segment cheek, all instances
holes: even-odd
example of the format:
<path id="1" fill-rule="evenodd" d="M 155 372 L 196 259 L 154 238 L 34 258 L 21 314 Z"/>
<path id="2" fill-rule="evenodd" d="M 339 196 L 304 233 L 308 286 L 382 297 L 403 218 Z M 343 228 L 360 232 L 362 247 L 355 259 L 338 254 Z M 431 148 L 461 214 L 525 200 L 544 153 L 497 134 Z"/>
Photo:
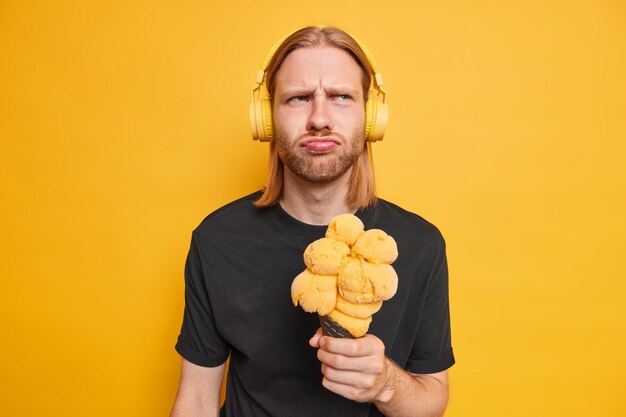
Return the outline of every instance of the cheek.
<path id="1" fill-rule="evenodd" d="M 360 115 L 358 125 L 359 126 L 362 128 L 366 127 L 365 126 L 365 112 L 362 112 Z"/>
<path id="2" fill-rule="evenodd" d="M 300 116 L 297 111 L 291 110 L 281 109 L 273 112 L 273 121 L 272 121 L 274 128 L 282 131 L 287 133 L 291 133 L 292 131 L 297 130 L 300 123 Z"/>
<path id="3" fill-rule="evenodd" d="M 365 114 L 366 114 L 364 105 L 356 105 L 348 109 L 342 114 L 342 118 L 348 123 L 355 125 L 365 125 Z"/>

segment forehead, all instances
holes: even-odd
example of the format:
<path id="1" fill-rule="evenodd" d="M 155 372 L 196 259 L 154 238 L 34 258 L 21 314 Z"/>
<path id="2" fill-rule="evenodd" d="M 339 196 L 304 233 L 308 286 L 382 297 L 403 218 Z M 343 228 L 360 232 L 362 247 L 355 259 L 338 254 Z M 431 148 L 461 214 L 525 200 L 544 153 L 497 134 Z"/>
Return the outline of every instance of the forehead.
<path id="1" fill-rule="evenodd" d="M 315 47 L 299 48 L 288 54 L 277 71 L 275 80 L 277 90 L 293 87 L 316 85 L 326 85 L 331 86 L 336 84 L 345 85 L 360 89 L 362 77 L 362 69 L 348 52 L 338 48 L 325 46 L 327 47 Z"/>

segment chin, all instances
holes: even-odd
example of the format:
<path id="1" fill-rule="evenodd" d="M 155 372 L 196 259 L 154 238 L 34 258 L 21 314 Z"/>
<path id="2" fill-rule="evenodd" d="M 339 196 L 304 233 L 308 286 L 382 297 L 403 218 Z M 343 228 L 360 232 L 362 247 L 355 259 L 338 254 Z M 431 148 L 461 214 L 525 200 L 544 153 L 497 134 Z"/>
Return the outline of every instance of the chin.
<path id="1" fill-rule="evenodd" d="M 347 172 L 347 169 L 340 170 L 334 169 L 316 169 L 314 168 L 296 172 L 296 175 L 300 178 L 306 181 L 314 183 L 329 183 L 339 179 Z"/>

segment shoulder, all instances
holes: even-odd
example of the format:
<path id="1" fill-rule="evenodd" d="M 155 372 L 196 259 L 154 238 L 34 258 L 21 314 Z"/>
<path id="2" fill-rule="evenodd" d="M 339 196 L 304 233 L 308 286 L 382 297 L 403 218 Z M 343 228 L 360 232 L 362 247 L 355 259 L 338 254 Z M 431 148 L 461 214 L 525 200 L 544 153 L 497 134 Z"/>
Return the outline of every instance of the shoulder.
<path id="1" fill-rule="evenodd" d="M 366 225 L 369 229 L 374 227 L 382 229 L 397 240 L 401 240 L 439 248 L 445 248 L 445 241 L 441 232 L 435 225 L 416 213 L 412 212 L 386 200 L 379 198 L 377 203 L 373 206 L 364 210 L 365 215 L 370 225 Z"/>
<path id="2" fill-rule="evenodd" d="M 249 228 L 251 222 L 255 222 L 258 218 L 264 215 L 268 210 L 255 207 L 253 203 L 259 198 L 261 192 L 254 192 L 231 202 L 217 209 L 204 218 L 201 223 L 197 226 L 193 233 L 195 237 L 201 237 L 210 234 L 214 234 L 224 230 L 231 232 L 239 228 Z"/>

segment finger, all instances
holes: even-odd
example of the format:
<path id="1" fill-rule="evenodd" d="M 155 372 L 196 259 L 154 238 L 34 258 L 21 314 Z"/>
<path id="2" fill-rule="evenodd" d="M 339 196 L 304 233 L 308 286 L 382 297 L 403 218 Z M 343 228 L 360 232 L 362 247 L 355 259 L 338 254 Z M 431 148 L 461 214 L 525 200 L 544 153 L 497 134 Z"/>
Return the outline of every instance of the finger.
<path id="1" fill-rule="evenodd" d="M 370 399 L 366 397 L 366 396 L 363 390 L 350 385 L 343 384 L 328 380 L 326 377 L 322 381 L 322 385 L 328 390 L 344 397 L 348 399 L 360 402 L 366 402 Z"/>
<path id="2" fill-rule="evenodd" d="M 336 338 L 325 336 L 320 339 L 319 346 L 323 349 L 329 352 L 339 354 L 346 356 L 355 357 L 370 356 L 380 354 L 384 354 L 384 344 L 380 339 L 372 335 L 368 334 L 358 339 Z"/>
<path id="3" fill-rule="evenodd" d="M 370 356 L 356 357 L 346 356 L 329 352 L 322 349 L 317 350 L 317 356 L 321 363 L 336 369 L 339 370 L 364 372 L 365 373 L 373 373 L 373 374 L 381 372 L 382 368 L 381 362 L 383 361 L 381 357 L 379 361 L 375 356 Z"/>
<path id="4" fill-rule="evenodd" d="M 345 385 L 364 390 L 372 388 L 377 383 L 377 376 L 370 374 L 365 374 L 361 372 L 341 370 L 336 369 L 323 364 L 322 367 L 322 371 L 324 378 L 333 383 Z"/>
<path id="5" fill-rule="evenodd" d="M 318 328 L 318 330 L 316 332 L 309 341 L 309 344 L 311 347 L 318 348 L 320 347 L 319 342 L 323 334 L 321 328 Z"/>

